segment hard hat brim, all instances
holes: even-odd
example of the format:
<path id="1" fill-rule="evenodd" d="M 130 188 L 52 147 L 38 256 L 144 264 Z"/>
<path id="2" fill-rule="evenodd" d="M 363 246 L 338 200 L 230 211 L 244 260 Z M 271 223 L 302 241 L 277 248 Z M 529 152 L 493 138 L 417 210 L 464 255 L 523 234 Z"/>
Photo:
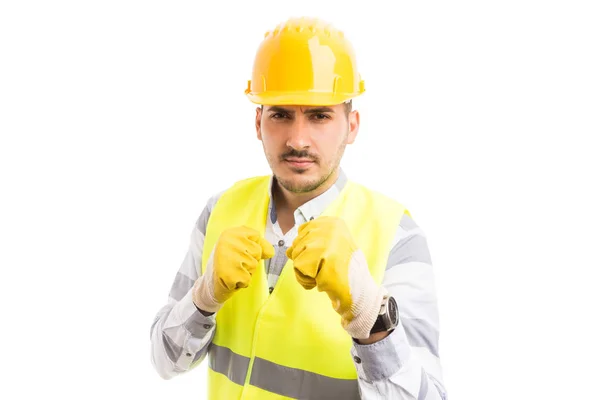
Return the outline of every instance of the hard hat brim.
<path id="1" fill-rule="evenodd" d="M 246 94 L 250 101 L 253 103 L 261 105 L 296 105 L 319 106 L 331 106 L 343 103 L 362 94 L 363 93 L 338 93 L 334 94 L 330 93 L 310 92 L 300 92 L 296 93 L 282 92 L 247 93 Z"/>

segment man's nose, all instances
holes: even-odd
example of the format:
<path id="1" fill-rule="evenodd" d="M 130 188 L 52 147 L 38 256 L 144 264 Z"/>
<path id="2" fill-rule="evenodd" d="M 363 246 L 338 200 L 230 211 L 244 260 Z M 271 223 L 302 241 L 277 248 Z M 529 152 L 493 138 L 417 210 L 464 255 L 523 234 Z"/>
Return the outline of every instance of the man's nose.
<path id="1" fill-rule="evenodd" d="M 286 145 L 296 150 L 300 150 L 308 148 L 310 145 L 310 137 L 309 128 L 302 118 L 297 118 L 291 126 L 288 135 L 288 139 Z"/>

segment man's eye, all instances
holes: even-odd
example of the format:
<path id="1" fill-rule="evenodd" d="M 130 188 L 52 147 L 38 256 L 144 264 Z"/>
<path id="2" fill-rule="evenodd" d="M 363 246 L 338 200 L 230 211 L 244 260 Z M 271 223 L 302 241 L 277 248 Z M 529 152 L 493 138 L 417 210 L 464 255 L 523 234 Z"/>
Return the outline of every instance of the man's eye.
<path id="1" fill-rule="evenodd" d="M 326 114 L 321 113 L 317 113 L 313 115 L 314 119 L 321 120 L 325 120 L 331 118 Z"/>
<path id="2" fill-rule="evenodd" d="M 281 119 L 287 117 L 284 114 L 280 113 L 275 113 L 271 115 L 271 118 L 276 119 Z"/>

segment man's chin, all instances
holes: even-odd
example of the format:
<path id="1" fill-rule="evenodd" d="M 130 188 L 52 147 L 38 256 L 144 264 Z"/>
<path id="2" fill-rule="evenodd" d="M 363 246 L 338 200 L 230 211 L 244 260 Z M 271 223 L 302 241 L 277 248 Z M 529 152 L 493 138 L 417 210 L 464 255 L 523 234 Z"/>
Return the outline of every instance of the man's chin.
<path id="1" fill-rule="evenodd" d="M 317 178 L 302 174 L 303 175 L 293 174 L 285 174 L 287 175 L 277 178 L 282 187 L 288 191 L 294 193 L 304 193 L 312 191 L 319 187 L 322 182 Z"/>

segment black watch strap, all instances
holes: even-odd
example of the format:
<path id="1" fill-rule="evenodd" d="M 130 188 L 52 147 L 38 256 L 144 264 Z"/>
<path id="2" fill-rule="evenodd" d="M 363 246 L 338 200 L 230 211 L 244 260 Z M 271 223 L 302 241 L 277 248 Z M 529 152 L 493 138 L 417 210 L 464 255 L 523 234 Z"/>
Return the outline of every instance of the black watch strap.
<path id="1" fill-rule="evenodd" d="M 371 334 L 386 331 L 387 329 L 384 322 L 383 315 L 379 314 L 370 332 Z"/>
<path id="2" fill-rule="evenodd" d="M 387 295 L 384 299 L 384 303 L 382 303 L 382 307 L 378 316 L 369 334 L 386 331 L 391 331 L 395 329 L 398 323 L 398 318 L 397 305 L 395 299 L 391 296 L 387 297 Z"/>

